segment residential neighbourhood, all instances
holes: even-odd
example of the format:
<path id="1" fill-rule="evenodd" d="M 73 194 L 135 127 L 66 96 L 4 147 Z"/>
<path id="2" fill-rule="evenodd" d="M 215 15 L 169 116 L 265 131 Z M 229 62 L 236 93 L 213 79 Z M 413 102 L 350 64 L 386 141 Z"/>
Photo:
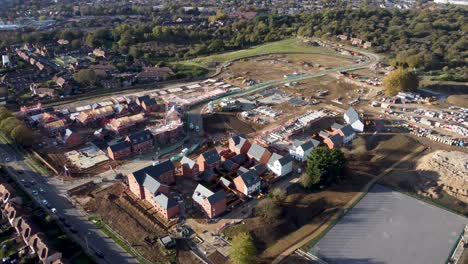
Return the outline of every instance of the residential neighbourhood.
<path id="1" fill-rule="evenodd" d="M 466 4 L 462 1 L 306 1 L 244 1 L 159 1 L 67 1 L 8 1 L 0 1 L 0 153 L 0 258 L 2 263 L 202 263 L 206 264 L 373 263 L 466 263 L 468 239 L 468 110 L 466 90 Z"/>

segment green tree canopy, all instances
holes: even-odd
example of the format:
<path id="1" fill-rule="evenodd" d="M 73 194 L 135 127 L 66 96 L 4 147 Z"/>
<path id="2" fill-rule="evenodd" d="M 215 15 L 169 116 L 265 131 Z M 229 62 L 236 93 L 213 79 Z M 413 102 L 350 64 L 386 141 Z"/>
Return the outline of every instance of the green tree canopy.
<path id="1" fill-rule="evenodd" d="M 0 121 L 4 120 L 9 117 L 13 117 L 13 115 L 11 111 L 4 107 L 0 107 Z"/>
<path id="2" fill-rule="evenodd" d="M 97 77 L 95 71 L 91 69 L 83 69 L 81 70 L 80 70 L 73 75 L 74 80 L 81 84 L 88 85 L 92 85 L 96 83 Z"/>
<path id="3" fill-rule="evenodd" d="M 34 137 L 32 131 L 27 127 L 23 124 L 17 126 L 12 130 L 10 134 L 12 139 L 13 139 L 19 144 L 23 146 L 29 146 L 33 145 L 34 141 Z"/>
<path id="4" fill-rule="evenodd" d="M 0 122 L 0 128 L 6 135 L 10 135 L 10 134 L 14 128 L 22 124 L 23 123 L 14 117 L 12 116 L 5 119 Z"/>
<path id="5" fill-rule="evenodd" d="M 301 177 L 300 181 L 303 186 L 307 188 L 311 188 L 319 184 L 324 185 L 328 185 L 334 182 L 339 179 L 342 175 L 345 165 L 346 160 L 342 151 L 338 149 L 330 149 L 326 147 L 318 147 L 313 149 L 308 158 L 307 161 L 306 173 Z"/>
<path id="6" fill-rule="evenodd" d="M 419 81 L 417 76 L 414 72 L 404 69 L 400 68 L 393 71 L 386 76 L 383 82 L 383 86 L 385 90 L 386 94 L 391 96 L 395 95 L 399 92 L 404 92 L 415 91 L 419 85 Z"/>
<path id="7" fill-rule="evenodd" d="M 252 238 L 248 233 L 238 233 L 233 239 L 231 245 L 230 259 L 233 264 L 251 264 L 255 263 L 255 260 L 257 251 Z"/>

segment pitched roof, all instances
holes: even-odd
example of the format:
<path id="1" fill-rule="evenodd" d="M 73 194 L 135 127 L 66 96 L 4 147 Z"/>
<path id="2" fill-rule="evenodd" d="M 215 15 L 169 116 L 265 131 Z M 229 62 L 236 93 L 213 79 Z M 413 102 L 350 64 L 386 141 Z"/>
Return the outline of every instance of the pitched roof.
<path id="1" fill-rule="evenodd" d="M 312 149 L 317 146 L 318 146 L 320 142 L 314 139 L 310 139 L 312 140 L 304 141 L 306 142 L 296 140 L 295 142 L 294 140 L 294 146 L 297 147 L 301 147 L 302 149 L 302 150 L 306 151 L 310 149 Z"/>
<path id="2" fill-rule="evenodd" d="M 230 158 L 230 160 L 237 164 L 241 165 L 246 161 L 247 157 L 245 154 L 241 153 L 241 154 L 236 155 Z"/>
<path id="3" fill-rule="evenodd" d="M 353 107 L 351 107 L 345 112 L 345 116 L 347 116 L 349 120 L 349 123 L 354 123 L 356 121 L 360 120 L 359 114 L 357 112 Z"/>
<path id="4" fill-rule="evenodd" d="M 266 165 L 262 163 L 259 163 L 252 168 L 251 169 L 255 170 L 258 175 L 260 175 L 267 171 L 267 167 Z"/>
<path id="5" fill-rule="evenodd" d="M 67 140 L 73 133 L 73 131 L 67 128 L 65 132 L 64 139 L 65 140 Z"/>
<path id="6" fill-rule="evenodd" d="M 207 199 L 210 204 L 216 203 L 216 202 L 220 200 L 225 199 L 225 196 L 224 191 L 221 190 L 215 193 L 204 186 L 200 184 L 198 184 L 192 196 L 192 199 L 198 203 L 203 204 L 205 199 Z"/>
<path id="7" fill-rule="evenodd" d="M 260 178 L 256 172 L 255 170 L 250 170 L 238 176 L 239 178 L 240 176 L 242 180 L 247 187 L 252 186 L 260 182 Z"/>
<path id="8" fill-rule="evenodd" d="M 238 175 L 245 173 L 249 171 L 248 169 L 242 166 L 238 169 Z"/>
<path id="9" fill-rule="evenodd" d="M 238 149 L 242 148 L 242 147 L 245 143 L 246 141 L 247 143 L 247 140 L 244 135 L 236 135 L 231 138 L 234 143 L 235 147 Z"/>
<path id="10" fill-rule="evenodd" d="M 212 149 L 203 153 L 202 155 L 207 164 L 212 164 L 220 161 L 221 159 L 221 158 L 218 153 L 216 149 Z"/>
<path id="11" fill-rule="evenodd" d="M 205 170 L 201 175 L 201 179 L 206 182 L 210 182 L 212 179 L 212 178 L 216 176 L 216 173 L 212 170 Z"/>
<path id="12" fill-rule="evenodd" d="M 292 158 L 289 154 L 282 156 L 276 153 L 273 153 L 271 157 L 268 162 L 269 165 L 272 166 L 273 166 L 275 161 L 280 161 L 278 162 L 282 165 L 288 164 L 286 163 L 292 162 Z"/>
<path id="13" fill-rule="evenodd" d="M 267 150 L 263 147 L 255 143 L 253 143 L 247 154 L 252 157 L 258 160 L 260 160 L 263 155 Z"/>
<path id="14" fill-rule="evenodd" d="M 340 129 L 344 126 L 342 125 L 337 123 L 333 123 L 335 124 L 332 124 L 331 128 L 339 130 Z"/>
<path id="15" fill-rule="evenodd" d="M 148 141 L 152 140 L 152 133 L 147 130 L 142 130 L 144 131 L 135 132 L 129 135 L 128 137 L 131 143 L 133 144 L 137 144 Z"/>
<path id="16" fill-rule="evenodd" d="M 166 161 L 159 163 L 155 165 L 151 165 L 136 171 L 133 174 L 140 185 L 142 185 L 146 177 L 157 178 L 162 174 L 166 173 L 175 169 L 174 165 L 173 164 L 170 160 L 166 160 Z"/>
<path id="17" fill-rule="evenodd" d="M 221 177 L 220 180 L 221 184 L 222 184 L 226 187 L 228 187 L 233 183 L 227 179 L 223 177 Z"/>
<path id="18" fill-rule="evenodd" d="M 176 206 L 177 206 L 177 202 L 173 199 L 169 197 L 164 194 L 160 193 L 154 197 L 154 201 L 158 204 L 159 204 L 161 208 L 168 209 L 172 208 Z"/>
<path id="19" fill-rule="evenodd" d="M 196 162 L 189 158 L 185 156 L 183 156 L 182 160 L 181 158 L 181 163 L 182 165 L 186 164 L 188 165 L 190 169 L 192 169 L 196 163 Z"/>
<path id="20" fill-rule="evenodd" d="M 231 160 L 227 159 L 229 160 L 224 161 L 222 166 L 225 170 L 230 171 L 234 169 L 238 166 L 240 165 L 236 163 Z"/>
<path id="21" fill-rule="evenodd" d="M 347 137 L 351 135 L 355 134 L 355 132 L 351 125 L 345 125 L 347 126 L 343 126 L 341 129 L 341 130 L 343 133 L 345 137 Z"/>
<path id="22" fill-rule="evenodd" d="M 334 145 L 338 145 L 343 143 L 343 137 L 341 135 L 337 134 L 334 135 L 329 137 L 330 141 L 333 142 Z"/>
<path id="23" fill-rule="evenodd" d="M 112 152 L 116 152 L 120 151 L 124 149 L 130 148 L 130 146 L 129 142 L 125 141 L 120 141 L 122 142 L 119 142 L 109 146 L 109 148 L 110 148 Z"/>

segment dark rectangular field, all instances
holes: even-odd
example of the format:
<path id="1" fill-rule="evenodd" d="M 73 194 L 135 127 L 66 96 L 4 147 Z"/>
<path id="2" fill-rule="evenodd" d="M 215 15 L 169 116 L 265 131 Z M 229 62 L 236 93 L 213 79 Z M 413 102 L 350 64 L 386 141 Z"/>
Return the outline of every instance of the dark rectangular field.
<path id="1" fill-rule="evenodd" d="M 468 224 L 468 218 L 458 215 L 379 185 L 375 185 L 363 199 L 352 209 L 314 246 L 311 252 L 330 264 L 334 263 L 343 264 L 401 264 L 405 263 L 418 264 L 438 264 L 445 263 L 465 225 Z"/>

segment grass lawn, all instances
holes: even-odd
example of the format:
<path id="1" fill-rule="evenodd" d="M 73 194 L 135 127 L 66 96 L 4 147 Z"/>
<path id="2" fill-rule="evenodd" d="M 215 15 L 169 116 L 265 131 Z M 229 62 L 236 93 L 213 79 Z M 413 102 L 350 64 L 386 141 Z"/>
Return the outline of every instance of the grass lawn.
<path id="1" fill-rule="evenodd" d="M 204 67 L 209 67 L 210 64 L 217 63 L 221 63 L 230 61 L 246 57 L 264 54 L 273 53 L 311 53 L 324 54 L 331 53 L 332 51 L 320 47 L 310 46 L 305 44 L 299 39 L 292 38 L 280 41 L 274 42 L 252 47 L 248 49 L 230 52 L 203 57 L 181 62 L 183 64 L 196 65 Z"/>

